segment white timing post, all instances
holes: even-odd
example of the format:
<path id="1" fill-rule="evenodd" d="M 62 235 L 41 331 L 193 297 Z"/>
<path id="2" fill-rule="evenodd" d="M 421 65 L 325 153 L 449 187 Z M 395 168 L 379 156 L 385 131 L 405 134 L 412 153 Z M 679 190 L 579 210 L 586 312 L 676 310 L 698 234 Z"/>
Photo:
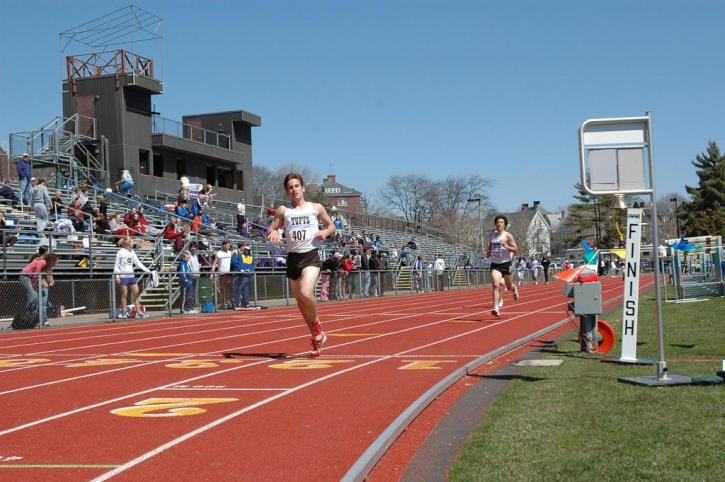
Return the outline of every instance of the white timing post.
<path id="1" fill-rule="evenodd" d="M 637 334 L 640 275 L 640 253 L 642 230 L 643 209 L 630 207 L 627 211 L 626 226 L 626 256 L 623 307 L 621 354 L 620 358 L 603 358 L 602 361 L 607 362 L 626 364 L 651 365 L 655 363 L 653 359 L 637 359 Z"/>

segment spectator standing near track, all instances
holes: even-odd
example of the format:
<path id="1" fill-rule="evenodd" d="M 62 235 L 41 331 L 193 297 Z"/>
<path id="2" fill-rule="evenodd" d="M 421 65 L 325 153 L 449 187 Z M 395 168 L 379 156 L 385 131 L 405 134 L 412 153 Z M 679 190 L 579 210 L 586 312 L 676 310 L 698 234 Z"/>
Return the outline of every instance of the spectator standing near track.
<path id="1" fill-rule="evenodd" d="M 506 231 L 508 220 L 504 215 L 499 215 L 494 218 L 495 228 L 491 234 L 487 250 L 487 256 L 491 262 L 491 272 L 493 292 L 493 305 L 492 314 L 498 317 L 500 315 L 503 299 L 501 291 L 501 281 L 503 280 L 507 289 L 512 291 L 514 300 L 518 301 L 519 297 L 518 288 L 512 284 L 511 277 L 511 263 L 514 255 L 518 252 L 518 248 L 512 235 Z"/>
<path id="2" fill-rule="evenodd" d="M 236 310 L 251 309 L 249 302 L 250 296 L 250 289 L 252 282 L 254 267 L 253 257 L 251 253 L 251 249 L 244 243 L 239 243 L 238 248 L 232 256 L 232 270 L 239 273 L 234 278 L 233 299 L 233 304 Z"/>
<path id="3" fill-rule="evenodd" d="M 527 263 L 521 256 L 516 264 L 517 281 L 517 285 L 521 285 L 524 283 L 526 270 L 527 270 Z"/>
<path id="4" fill-rule="evenodd" d="M 424 264 L 420 255 L 418 255 L 414 263 L 413 268 L 413 273 L 415 284 L 416 293 L 420 293 L 420 292 L 424 291 L 422 280 L 423 280 Z"/>
<path id="5" fill-rule="evenodd" d="M 19 181 L 19 186 L 20 204 L 29 204 L 30 198 L 30 186 L 32 175 L 32 167 L 27 153 L 24 153 L 21 159 L 16 164 L 16 169 Z"/>
<path id="6" fill-rule="evenodd" d="M 538 273 L 540 265 L 539 266 L 539 261 L 535 258 L 534 257 L 531 261 L 531 271 L 533 280 L 535 285 L 539 284 L 538 283 Z"/>
<path id="7" fill-rule="evenodd" d="M 26 310 L 31 310 L 38 309 L 38 302 L 40 306 L 39 322 L 44 325 L 48 325 L 47 318 L 47 310 L 48 288 L 53 287 L 54 281 L 51 272 L 58 260 L 57 255 L 44 252 L 42 254 L 33 258 L 22 270 L 19 280 L 26 292 Z M 44 279 L 40 273 L 45 273 Z"/>
<path id="8" fill-rule="evenodd" d="M 51 203 L 51 199 L 45 184 L 45 180 L 42 178 L 36 181 L 36 179 L 32 177 L 31 182 L 33 186 L 31 192 L 31 204 L 36 217 L 36 229 L 39 237 L 45 237 L 44 232 L 48 222 L 48 207 Z"/>
<path id="9" fill-rule="evenodd" d="M 177 269 L 179 273 L 179 283 L 181 290 L 181 297 L 182 301 L 181 306 L 181 314 L 195 314 L 198 312 L 193 309 L 193 295 L 191 294 L 193 287 L 193 279 L 191 273 L 190 258 L 191 256 L 189 251 L 184 251 L 183 253 Z"/>
<path id="10" fill-rule="evenodd" d="M 433 268 L 435 277 L 435 291 L 444 291 L 444 278 L 443 278 L 446 267 L 445 262 L 441 256 L 438 254 L 433 264 Z"/>
<path id="11" fill-rule="evenodd" d="M 232 252 L 230 251 L 231 245 L 230 241 L 224 239 L 221 249 L 215 253 L 215 256 L 211 268 L 212 272 L 218 271 L 219 275 L 219 281 L 218 286 L 222 296 L 222 306 L 230 309 L 234 308 L 231 303 L 230 293 L 231 287 L 231 264 Z"/>
<path id="12" fill-rule="evenodd" d="M 197 241 L 192 241 L 189 244 L 190 259 L 189 257 L 190 274 L 192 285 L 189 293 L 187 293 L 188 301 L 188 306 L 195 310 L 196 302 L 196 293 L 201 271 L 201 264 L 199 260 Z"/>
<path id="13" fill-rule="evenodd" d="M 369 249 L 365 248 L 360 258 L 361 284 L 361 289 L 362 297 L 369 297 L 370 283 L 371 285 L 370 262 L 371 258 Z"/>
<path id="14" fill-rule="evenodd" d="M 317 313 L 314 291 L 321 265 L 318 249 L 321 242 L 334 233 L 335 227 L 324 207 L 320 204 L 306 201 L 304 197 L 305 189 L 303 177 L 297 173 L 288 173 L 284 180 L 284 187 L 292 203 L 292 208 L 281 206 L 277 209 L 273 220 L 268 229 L 267 238 L 274 243 L 281 243 L 279 229 L 283 227 L 287 245 L 287 276 L 291 281 L 295 298 L 299 309 L 310 331 L 312 348 L 311 355 L 318 356 L 327 338 L 322 329 Z M 319 230 L 320 223 L 325 225 L 324 230 Z"/>
<path id="15" fill-rule="evenodd" d="M 116 283 L 120 288 L 120 313 L 119 318 L 123 319 L 137 317 L 144 318 L 148 317 L 143 306 L 140 303 L 138 281 L 135 276 L 134 271 L 136 267 L 147 273 L 151 272 L 139 259 L 133 249 L 133 240 L 129 237 L 121 238 L 120 245 L 121 249 L 117 252 L 115 260 L 114 272 L 116 276 Z M 125 305 L 128 297 L 129 304 Z M 127 295 L 130 290 L 130 296 Z"/>
<path id="16" fill-rule="evenodd" d="M 544 255 L 541 262 L 542 272 L 543 270 L 545 284 L 549 284 L 549 269 L 551 262 L 547 255 Z"/>

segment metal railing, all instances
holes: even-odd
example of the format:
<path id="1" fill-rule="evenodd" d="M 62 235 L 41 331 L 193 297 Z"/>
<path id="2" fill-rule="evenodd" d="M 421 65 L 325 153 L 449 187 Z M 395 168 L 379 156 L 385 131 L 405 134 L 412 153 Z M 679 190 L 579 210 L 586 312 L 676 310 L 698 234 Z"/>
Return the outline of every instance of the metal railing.
<path id="1" fill-rule="evenodd" d="M 215 146 L 222 149 L 231 150 L 231 138 L 229 134 L 217 132 L 206 129 L 159 116 L 155 114 L 152 117 L 152 134 L 164 134 L 193 141 L 204 144 Z"/>
<path id="2" fill-rule="evenodd" d="M 126 73 L 131 73 L 154 79 L 154 61 L 123 49 L 120 50 L 104 51 L 66 57 L 66 71 L 67 79 L 73 80 L 79 78 L 83 78 Z"/>

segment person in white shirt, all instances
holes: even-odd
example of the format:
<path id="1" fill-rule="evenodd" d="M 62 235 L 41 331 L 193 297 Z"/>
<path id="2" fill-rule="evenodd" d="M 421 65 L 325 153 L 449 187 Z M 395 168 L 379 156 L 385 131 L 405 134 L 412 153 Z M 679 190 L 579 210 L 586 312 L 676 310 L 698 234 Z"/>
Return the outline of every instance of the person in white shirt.
<path id="1" fill-rule="evenodd" d="M 240 197 L 240 201 L 237 205 L 237 212 L 236 216 L 237 224 L 237 232 L 242 236 L 244 236 L 243 232 L 246 221 L 246 208 L 245 201 L 244 197 Z"/>
<path id="2" fill-rule="evenodd" d="M 446 266 L 445 262 L 441 256 L 437 255 L 436 259 L 433 264 L 433 268 L 435 276 L 435 291 L 444 291 L 444 278 L 443 278 Z"/>
<path id="3" fill-rule="evenodd" d="M 131 174 L 127 169 L 122 170 L 121 179 L 118 185 L 120 192 L 127 195 L 130 194 L 133 188 L 134 184 Z"/>
<path id="4" fill-rule="evenodd" d="M 130 237 L 126 237 L 121 240 L 119 244 L 121 248 L 116 255 L 114 269 L 114 273 L 116 276 L 116 283 L 120 289 L 120 318 L 131 318 L 135 317 L 148 318 L 144 307 L 140 304 L 138 282 L 134 273 L 136 267 L 147 273 L 151 272 L 139 259 L 133 249 L 133 242 Z M 128 305 L 126 305 L 127 296 L 130 289 L 131 294 Z"/>
<path id="5" fill-rule="evenodd" d="M 222 301 L 221 305 L 232 310 L 234 308 L 231 302 L 231 286 L 232 278 L 230 274 L 231 268 L 231 260 L 232 254 L 230 241 L 226 240 L 223 241 L 221 250 L 217 251 L 213 260 L 211 270 L 213 272 L 218 271 L 219 277 L 218 287 L 222 294 Z"/>
<path id="6" fill-rule="evenodd" d="M 190 269 L 190 276 L 192 280 L 192 286 L 187 294 L 187 305 L 193 309 L 196 304 L 196 292 L 198 283 L 200 276 L 200 270 L 201 268 L 198 256 L 198 244 L 193 240 L 189 245 L 190 258 L 188 262 Z"/>
<path id="7" fill-rule="evenodd" d="M 281 243 L 278 229 L 283 228 L 286 240 L 288 255 L 286 273 L 291 282 L 298 307 L 310 331 L 312 347 L 311 356 L 317 356 L 327 338 L 322 329 L 317 313 L 314 291 L 320 271 L 321 263 L 318 251 L 321 242 L 335 233 L 335 226 L 322 204 L 305 201 L 304 196 L 305 190 L 303 177 L 296 173 L 288 173 L 284 180 L 284 187 L 292 203 L 292 209 L 281 205 L 276 211 L 275 216 L 268 229 L 267 238 L 274 243 Z M 319 229 L 320 224 L 326 225 L 324 229 Z"/>

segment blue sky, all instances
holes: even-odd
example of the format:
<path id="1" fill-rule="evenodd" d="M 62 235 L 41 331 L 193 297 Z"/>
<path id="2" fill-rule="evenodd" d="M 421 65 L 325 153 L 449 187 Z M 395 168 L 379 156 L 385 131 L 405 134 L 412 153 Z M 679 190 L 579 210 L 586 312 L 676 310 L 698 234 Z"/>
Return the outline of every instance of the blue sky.
<path id="1" fill-rule="evenodd" d="M 292 162 L 308 166 L 322 177 L 332 171 L 339 181 L 374 197 L 389 175 L 416 173 L 436 177 L 477 174 L 497 181 L 490 193 L 496 206 L 503 211 L 515 210 L 520 203 L 538 200 L 551 211 L 572 202 L 573 185 L 578 179 L 577 127 L 587 118 L 633 116 L 652 111 L 658 194 L 684 191 L 684 185 L 698 183 L 690 162 L 713 139 L 725 150 L 725 30 L 725 0 L 565 1 L 274 1 L 139 1 L 135 4 L 164 18 L 162 46 L 137 44 L 129 49 L 159 61 L 166 92 L 155 98 L 156 109 L 165 117 L 180 120 L 183 114 L 242 109 L 261 115 L 264 125 L 253 132 L 253 161 L 273 168 Z M 10 132 L 34 129 L 62 112 L 60 90 L 62 66 L 58 33 L 128 4 L 124 2 L 78 0 L 74 2 L 0 0 L 0 55 L 6 67 L 0 79 L 0 140 L 5 146 Z M 75 46 L 70 53 L 87 52 Z"/>

